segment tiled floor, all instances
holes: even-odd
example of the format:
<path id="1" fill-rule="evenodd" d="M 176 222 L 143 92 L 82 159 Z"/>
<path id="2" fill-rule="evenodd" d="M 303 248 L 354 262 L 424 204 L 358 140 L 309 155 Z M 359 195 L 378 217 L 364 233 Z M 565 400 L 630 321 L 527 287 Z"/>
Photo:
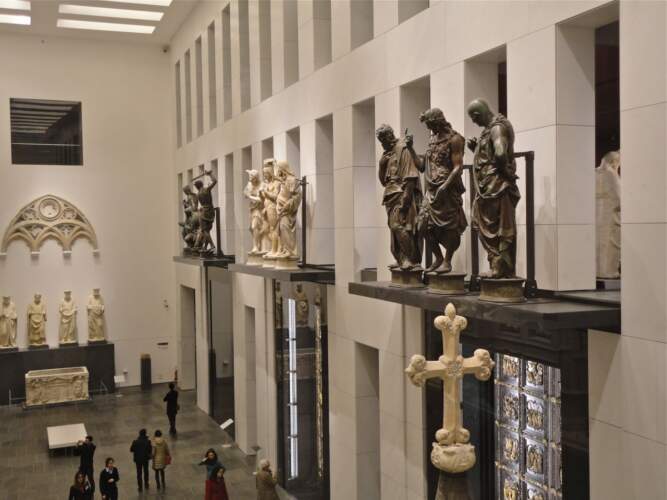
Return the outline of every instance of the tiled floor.
<path id="1" fill-rule="evenodd" d="M 231 440 L 207 415 L 196 408 L 194 392 L 182 392 L 180 399 L 181 411 L 177 419 L 178 437 L 174 439 L 167 435 L 168 424 L 162 399 L 167 387 L 155 386 L 152 391 L 142 392 L 137 388 L 126 389 L 114 395 L 96 396 L 91 403 L 25 411 L 19 408 L 0 408 L 0 500 L 62 500 L 66 498 L 80 459 L 62 452 L 49 456 L 45 427 L 83 422 L 97 445 L 94 474 L 98 477 L 106 456 L 113 456 L 120 471 L 119 500 L 142 499 L 162 499 L 185 500 L 204 498 L 204 468 L 197 465 L 208 447 L 215 448 L 227 470 L 225 475 L 230 500 L 254 500 L 256 496 L 254 477 L 255 457 L 247 457 L 236 447 L 221 448 Z M 140 494 L 137 489 L 135 469 L 129 449 L 140 428 L 146 428 L 151 436 L 155 429 L 161 429 L 167 437 L 174 461 L 166 470 L 167 489 L 157 492 L 152 470 L 150 489 Z"/>

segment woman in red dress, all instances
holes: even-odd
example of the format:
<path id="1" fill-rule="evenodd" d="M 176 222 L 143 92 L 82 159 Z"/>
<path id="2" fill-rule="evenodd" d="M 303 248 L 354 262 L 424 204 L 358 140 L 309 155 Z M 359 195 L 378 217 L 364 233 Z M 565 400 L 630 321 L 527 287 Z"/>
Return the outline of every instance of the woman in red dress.
<path id="1" fill-rule="evenodd" d="M 213 471 L 210 478 L 206 480 L 205 500 L 229 500 L 224 479 L 224 468 L 220 467 L 216 467 Z"/>

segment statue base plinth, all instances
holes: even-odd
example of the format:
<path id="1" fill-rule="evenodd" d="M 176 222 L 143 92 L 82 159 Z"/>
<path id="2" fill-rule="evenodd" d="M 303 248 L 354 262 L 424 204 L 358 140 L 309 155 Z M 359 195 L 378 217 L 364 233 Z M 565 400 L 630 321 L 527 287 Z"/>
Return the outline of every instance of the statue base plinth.
<path id="1" fill-rule="evenodd" d="M 479 298 L 481 301 L 500 303 L 521 303 L 526 301 L 523 286 L 525 279 L 517 277 L 515 278 L 503 278 L 499 279 L 491 278 L 480 278 L 481 290 Z"/>
<path id="2" fill-rule="evenodd" d="M 264 260 L 263 255 L 262 253 L 249 253 L 246 261 L 246 265 L 261 266 L 265 265 L 264 264 Z"/>
<path id="3" fill-rule="evenodd" d="M 49 349 L 49 345 L 47 344 L 40 344 L 38 345 L 29 345 L 28 348 L 30 350 Z"/>
<path id="4" fill-rule="evenodd" d="M 94 345 L 107 344 L 107 340 L 105 339 L 89 339 L 88 341 L 88 345 Z"/>
<path id="5" fill-rule="evenodd" d="M 398 267 L 394 267 L 390 266 L 391 276 L 391 286 L 394 286 L 406 288 L 421 288 L 425 287 L 422 280 L 422 269 L 404 270 Z"/>
<path id="6" fill-rule="evenodd" d="M 266 268 L 274 268 L 276 265 L 276 258 L 274 257 L 270 257 L 266 255 L 263 256 L 263 261 L 262 266 Z"/>
<path id="7" fill-rule="evenodd" d="M 435 500 L 472 500 L 468 483 L 468 478 L 466 473 L 458 474 L 451 474 L 444 472 L 440 472 Z"/>
<path id="8" fill-rule="evenodd" d="M 476 460 L 475 447 L 470 444 L 463 444 L 441 445 L 434 442 L 431 454 L 431 461 L 434 466 L 440 470 L 452 474 L 459 474 L 467 471 L 474 467 Z"/>
<path id="9" fill-rule="evenodd" d="M 0 346 L 0 352 L 16 352 L 20 349 L 16 346 L 12 346 L 4 347 Z"/>
<path id="10" fill-rule="evenodd" d="M 76 341 L 72 341 L 68 342 L 59 342 L 59 347 L 69 347 L 74 346 L 78 347 L 78 342 Z"/>
<path id="11" fill-rule="evenodd" d="M 276 258 L 276 264 L 274 268 L 284 270 L 298 270 L 299 268 L 298 264 L 299 260 L 297 256 L 291 257 L 280 257 Z"/>
<path id="12" fill-rule="evenodd" d="M 452 272 L 448 273 L 428 272 L 425 275 L 425 279 L 428 289 L 426 290 L 430 293 L 445 295 L 463 295 L 467 293 L 465 289 L 465 273 L 456 273 Z"/>

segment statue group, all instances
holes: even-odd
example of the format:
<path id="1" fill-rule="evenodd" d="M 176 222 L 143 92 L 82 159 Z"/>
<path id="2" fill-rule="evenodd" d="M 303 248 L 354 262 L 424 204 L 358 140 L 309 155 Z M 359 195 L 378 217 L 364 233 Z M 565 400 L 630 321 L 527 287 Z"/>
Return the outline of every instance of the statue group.
<path id="1" fill-rule="evenodd" d="M 184 213 L 184 221 L 179 223 L 182 229 L 181 234 L 185 244 L 184 252 L 203 256 L 215 254 L 216 248 L 210 234 L 215 222 L 216 217 L 212 191 L 218 181 L 211 171 L 206 171 L 183 188 L 184 198 L 182 202 Z M 209 182 L 205 183 L 203 178 L 208 176 Z"/>
<path id="2" fill-rule="evenodd" d="M 386 210 L 391 236 L 391 252 L 396 262 L 390 266 L 393 283 L 401 285 L 420 286 L 423 272 L 431 288 L 442 293 L 462 293 L 465 274 L 452 272 L 452 259 L 461 243 L 461 237 L 469 224 L 463 209 L 463 196 L 465 189 L 462 178 L 465 139 L 451 126 L 440 109 L 432 108 L 421 114 L 420 120 L 430 132 L 430 139 L 424 155 L 414 151 L 412 136 L 407 134 L 402 138 L 396 137 L 391 125 L 380 125 L 375 134 L 384 150 L 379 162 L 379 179 L 384 189 L 382 202 Z M 489 271 L 482 275 L 482 280 L 509 280 L 521 287 L 522 281 L 515 276 L 517 233 L 515 211 L 520 195 L 517 185 L 516 165 L 514 158 L 514 132 L 511 124 L 502 114 L 494 114 L 484 100 L 476 99 L 469 104 L 468 113 L 473 122 L 484 129 L 479 137 L 468 140 L 467 145 L 474 154 L 473 169 L 474 195 L 472 214 L 472 227 L 476 229 L 488 257 Z M 434 260 L 425 270 L 421 268 L 423 241 Z M 421 183 L 420 174 L 424 176 L 424 191 Z M 508 289 L 506 281 L 501 287 Z"/>
<path id="3" fill-rule="evenodd" d="M 293 173 L 288 162 L 267 159 L 263 162 L 261 179 L 257 170 L 247 170 L 249 180 L 243 194 L 249 200 L 250 220 L 250 230 L 252 237 L 252 248 L 248 253 L 247 265 L 259 265 L 284 269 L 297 269 L 298 256 L 296 232 L 296 218 L 301 199 L 301 182 Z"/>
<path id="4" fill-rule="evenodd" d="M 48 346 L 46 338 L 47 308 L 41 294 L 35 294 L 27 309 L 27 334 L 29 347 L 38 348 Z M 65 291 L 64 296 L 59 305 L 59 324 L 58 329 L 60 345 L 78 345 L 77 320 L 78 309 L 70 291 Z M 101 296 L 100 289 L 96 288 L 89 297 L 87 302 L 88 322 L 88 343 L 106 342 L 105 324 L 104 311 L 105 313 L 104 301 Z M 17 308 L 10 296 L 3 296 L 0 308 L 0 349 L 17 349 Z"/>

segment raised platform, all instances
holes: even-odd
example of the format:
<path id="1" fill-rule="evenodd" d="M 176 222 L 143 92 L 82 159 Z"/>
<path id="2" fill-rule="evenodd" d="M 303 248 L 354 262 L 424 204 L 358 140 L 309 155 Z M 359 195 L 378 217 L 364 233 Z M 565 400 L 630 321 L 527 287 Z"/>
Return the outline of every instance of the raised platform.
<path id="1" fill-rule="evenodd" d="M 228 266 L 229 271 L 259 276 L 280 281 L 327 283 L 333 283 L 335 280 L 335 270 L 333 266 L 309 266 L 291 270 L 272 268 L 235 263 Z"/>
<path id="2" fill-rule="evenodd" d="M 87 435 L 86 427 L 82 422 L 75 424 L 47 427 L 47 432 L 48 446 L 49 450 L 75 447 L 80 440 L 83 441 Z"/>
<path id="3" fill-rule="evenodd" d="M 100 387 L 100 382 L 104 383 L 109 392 L 114 392 L 115 358 L 115 347 L 113 343 L 109 342 L 102 344 L 94 344 L 33 350 L 23 349 L 11 352 L 0 351 L 0 406 L 9 404 L 9 391 L 11 391 L 13 399 L 25 397 L 25 374 L 32 370 L 39 370 L 78 366 L 85 366 L 89 373 L 90 391 L 93 392 Z"/>
<path id="4" fill-rule="evenodd" d="M 193 255 L 182 255 L 180 256 L 174 256 L 172 261 L 189 265 L 194 265 L 200 267 L 216 267 L 227 268 L 229 264 L 235 263 L 235 255 L 226 255 L 221 257 L 213 256 L 200 257 Z"/>

